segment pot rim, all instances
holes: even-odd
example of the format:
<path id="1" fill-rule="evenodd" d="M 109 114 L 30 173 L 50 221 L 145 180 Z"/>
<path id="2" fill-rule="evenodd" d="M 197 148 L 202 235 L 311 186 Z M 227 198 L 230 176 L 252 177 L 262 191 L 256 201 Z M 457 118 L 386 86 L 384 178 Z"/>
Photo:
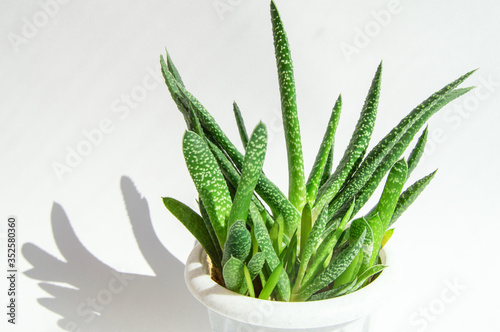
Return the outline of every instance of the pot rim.
<path id="1" fill-rule="evenodd" d="M 197 244 L 188 257 L 185 268 L 185 280 L 188 288 L 195 298 L 209 309 L 232 319 L 253 325 L 274 328 L 313 328 L 338 325 L 350 322 L 364 317 L 372 313 L 385 301 L 395 288 L 394 284 L 397 279 L 395 271 L 392 267 L 392 256 L 385 246 L 380 252 L 380 256 L 383 263 L 388 266 L 378 277 L 367 286 L 347 295 L 325 300 L 302 302 L 286 302 L 263 300 L 238 294 L 219 285 L 211 279 L 207 255 L 201 245 Z"/>

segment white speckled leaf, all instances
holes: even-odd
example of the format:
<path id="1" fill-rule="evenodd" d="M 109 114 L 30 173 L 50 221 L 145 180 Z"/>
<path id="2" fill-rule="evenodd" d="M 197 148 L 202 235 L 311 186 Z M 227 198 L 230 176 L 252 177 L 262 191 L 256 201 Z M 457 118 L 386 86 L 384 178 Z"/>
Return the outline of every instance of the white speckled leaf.
<path id="1" fill-rule="evenodd" d="M 433 178 L 437 171 L 437 170 L 417 181 L 409 187 L 403 192 L 399 198 L 394 212 L 390 222 L 389 227 L 398 219 L 407 208 L 411 205 L 430 182 Z"/>
<path id="2" fill-rule="evenodd" d="M 306 192 L 304 167 L 302 146 L 298 114 L 297 109 L 295 84 L 291 54 L 285 30 L 279 14 L 273 1 L 271 1 L 271 19 L 273 27 L 273 32 L 276 60 L 280 90 L 282 114 L 288 158 L 289 180 L 289 200 L 300 212 L 306 200 Z"/>
<path id="3" fill-rule="evenodd" d="M 268 204 L 272 211 L 283 215 L 285 222 L 285 234 L 291 238 L 300 221 L 300 213 L 291 203 L 276 185 L 269 180 L 264 174 L 261 174 L 257 182 L 256 191 L 263 200 Z M 218 143 L 228 155 L 237 168 L 241 170 L 243 166 L 244 158 L 243 154 L 238 150 L 225 134 L 212 116 L 194 96 L 182 86 L 178 83 L 177 87 L 182 95 L 190 102 L 194 110 L 196 110 L 199 120 L 204 129 L 208 132 L 212 139 Z"/>
<path id="4" fill-rule="evenodd" d="M 229 257 L 234 257 L 244 262 L 245 262 L 249 255 L 251 250 L 251 236 L 249 232 L 246 227 L 246 223 L 240 220 L 239 220 L 229 227 L 228 235 L 225 243 L 223 255 L 222 260 L 222 265 L 224 266 L 226 262 L 231 258 Z"/>
<path id="5" fill-rule="evenodd" d="M 312 295 L 331 283 L 344 272 L 356 257 L 361 249 L 363 244 L 366 233 L 366 231 L 361 234 L 361 235 L 357 241 L 344 250 L 330 262 L 326 269 L 322 272 L 307 286 L 299 292 L 295 299 L 297 301 L 304 301 L 311 297 Z"/>
<path id="6" fill-rule="evenodd" d="M 268 231 L 257 208 L 253 204 L 250 207 L 250 215 L 253 222 L 254 230 L 254 234 L 260 250 L 264 253 L 266 262 L 270 270 L 273 272 L 280 263 L 279 258 L 273 247 Z M 283 270 L 277 285 L 278 292 L 281 300 L 285 301 L 289 301 L 291 291 L 289 278 L 285 271 Z"/>
<path id="7" fill-rule="evenodd" d="M 247 131 L 244 122 L 241 112 L 236 102 L 233 102 L 233 111 L 236 121 L 238 129 L 243 146 L 244 147 L 246 148 L 249 139 Z"/>
<path id="8" fill-rule="evenodd" d="M 374 235 L 370 225 L 365 218 L 360 218 L 355 220 L 351 223 L 349 235 L 350 235 L 350 241 L 353 242 L 357 239 L 362 232 L 366 230 L 366 234 L 362 249 L 363 253 L 363 257 L 359 271 L 359 273 L 363 273 L 369 266 L 369 264 L 373 250 L 374 244 Z"/>
<path id="9" fill-rule="evenodd" d="M 198 135 L 192 132 L 186 131 L 183 138 L 183 151 L 187 167 L 213 226 L 221 247 L 224 248 L 227 232 L 226 226 L 232 204 L 228 188 L 221 171 L 215 159 L 205 141 Z"/>
<path id="10" fill-rule="evenodd" d="M 401 159 L 393 165 L 390 171 L 380 199 L 377 205 L 376 211 L 378 212 L 385 232 L 388 227 L 399 197 L 403 189 L 403 187 L 406 181 L 407 171 L 407 165 L 405 159 Z"/>
<path id="11" fill-rule="evenodd" d="M 382 63 L 380 63 L 373 79 L 360 116 L 348 146 L 345 151 L 342 159 L 334 172 L 326 182 L 319 190 L 317 200 L 314 208 L 316 216 L 322 208 L 332 200 L 356 169 L 363 157 L 368 147 L 374 127 L 376 118 L 380 93 L 380 89 L 382 69 Z"/>
<path id="12" fill-rule="evenodd" d="M 408 166 L 408 170 L 407 179 L 416 167 L 422 156 L 427 142 L 428 132 L 428 127 L 426 127 L 421 135 L 417 141 L 416 145 L 415 146 L 409 156 L 407 162 Z"/>
<path id="13" fill-rule="evenodd" d="M 223 276 L 226 288 L 232 291 L 238 292 L 240 290 L 245 278 L 244 275 L 244 266 L 243 262 L 238 259 L 232 256 L 223 266 Z"/>
<path id="14" fill-rule="evenodd" d="M 245 157 L 236 193 L 233 202 L 228 221 L 228 228 L 237 220 L 242 220 L 246 222 L 251 201 L 254 194 L 254 190 L 260 176 L 264 162 L 267 143 L 267 131 L 265 126 L 261 121 L 254 130 L 247 145 Z"/>
<path id="15" fill-rule="evenodd" d="M 352 197 L 356 194 L 357 200 L 356 213 L 367 200 L 383 177 L 405 150 L 415 135 L 431 116 L 448 103 L 469 91 L 472 88 L 454 89 L 475 71 L 471 71 L 433 94 L 413 110 L 404 118 L 373 148 L 363 161 L 354 175 L 349 182 L 335 198 L 330 205 L 330 212 L 333 213 L 339 209 Z M 361 190 L 365 191 L 366 195 L 357 193 Z"/>
<path id="16" fill-rule="evenodd" d="M 339 121 L 342 105 L 342 100 L 340 94 L 332 111 L 330 119 L 314 164 L 306 185 L 308 202 L 313 206 L 322 177 L 324 173 L 325 167 L 331 152 L 333 149 L 333 143 L 336 130 Z"/>

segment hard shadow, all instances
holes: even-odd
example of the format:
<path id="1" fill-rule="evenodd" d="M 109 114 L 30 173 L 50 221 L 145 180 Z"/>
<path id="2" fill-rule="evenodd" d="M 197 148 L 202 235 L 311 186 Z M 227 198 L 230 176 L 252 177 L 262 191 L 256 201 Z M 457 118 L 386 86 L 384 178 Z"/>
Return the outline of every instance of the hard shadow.
<path id="1" fill-rule="evenodd" d="M 143 256 L 154 272 L 154 276 L 125 273 L 118 271 L 103 263 L 85 248 L 76 235 L 62 206 L 54 202 L 51 217 L 51 222 L 55 241 L 65 261 L 61 261 L 34 244 L 28 242 L 22 246 L 22 253 L 33 267 L 24 273 L 29 277 L 41 281 L 39 285 L 52 297 L 37 299 L 41 305 L 61 316 L 58 325 L 67 331 L 122 331 L 126 332 L 149 331 L 211 331 L 206 310 L 189 292 L 184 281 L 184 266 L 160 242 L 154 231 L 147 202 L 138 192 L 130 178 L 122 176 L 121 187 L 125 204 L 135 237 Z M 63 286 L 57 282 L 68 284 L 73 288 Z"/>

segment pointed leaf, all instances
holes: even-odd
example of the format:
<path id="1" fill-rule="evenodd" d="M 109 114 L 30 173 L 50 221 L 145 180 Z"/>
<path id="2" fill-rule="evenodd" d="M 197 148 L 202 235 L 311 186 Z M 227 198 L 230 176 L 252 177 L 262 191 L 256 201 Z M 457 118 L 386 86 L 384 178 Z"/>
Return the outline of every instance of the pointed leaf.
<path id="1" fill-rule="evenodd" d="M 382 249 L 385 246 L 392 236 L 394 232 L 394 228 L 390 229 L 388 229 L 385 233 L 382 240 L 381 247 Z"/>
<path id="2" fill-rule="evenodd" d="M 315 200 L 322 176 L 331 151 L 333 151 L 333 143 L 336 130 L 339 121 L 342 104 L 343 103 L 340 94 L 333 109 L 330 119 L 314 164 L 310 175 L 306 185 L 308 202 L 313 205 Z"/>
<path id="3" fill-rule="evenodd" d="M 359 276 L 355 285 L 351 290 L 351 292 L 357 290 L 362 287 L 369 278 L 380 272 L 387 267 L 387 266 L 380 264 L 371 267 Z"/>
<path id="4" fill-rule="evenodd" d="M 251 236 L 249 231 L 247 230 L 245 222 L 239 220 L 234 223 L 230 228 L 225 245 L 224 250 L 222 261 L 222 266 L 232 257 L 236 258 L 243 262 L 245 262 L 250 253 L 251 249 Z"/>
<path id="5" fill-rule="evenodd" d="M 406 181 L 407 169 L 407 165 L 405 159 L 401 159 L 395 163 L 391 170 L 389 174 L 382 194 L 377 206 L 376 210 L 378 213 L 385 231 L 387 229 L 397 203 L 399 197 L 403 189 L 404 184 Z"/>
<path id="6" fill-rule="evenodd" d="M 312 256 L 319 244 L 326 225 L 328 213 L 326 206 L 314 224 L 312 229 L 304 244 L 301 248 L 300 264 L 299 269 L 293 290 L 294 293 L 297 293 L 300 288 L 310 260 Z"/>
<path id="7" fill-rule="evenodd" d="M 265 300 L 269 299 L 270 296 L 274 289 L 278 284 L 279 281 L 282 274 L 285 273 L 283 269 L 283 263 L 280 263 L 273 271 L 267 281 L 260 294 L 258 298 L 261 299 Z"/>
<path id="8" fill-rule="evenodd" d="M 272 242 L 264 222 L 260 214 L 255 206 L 251 204 L 250 209 L 250 214 L 253 224 L 255 237 L 261 251 L 264 253 L 266 262 L 271 271 L 275 270 L 280 263 L 280 261 L 276 252 L 273 247 Z M 284 301 L 289 301 L 290 297 L 290 281 L 288 276 L 284 270 L 279 279 L 278 285 L 277 285 L 279 297 Z"/>
<path id="9" fill-rule="evenodd" d="M 320 270 L 326 260 L 329 260 L 332 254 L 334 248 L 343 233 L 344 229 L 349 221 L 351 217 L 354 206 L 354 200 L 350 207 L 344 216 L 338 227 L 333 231 L 328 234 L 321 243 L 316 252 L 316 256 L 311 266 L 307 270 L 306 274 L 303 280 L 302 285 L 307 285 L 312 279 Z"/>
<path id="10" fill-rule="evenodd" d="M 369 268 L 370 260 L 373 252 L 374 244 L 374 235 L 370 225 L 365 218 L 360 218 L 353 221 L 349 229 L 349 235 L 351 243 L 355 241 L 360 235 L 364 231 L 366 231 L 366 234 L 362 249 L 363 254 L 363 258 L 361 259 L 361 263 L 360 267 L 359 272 L 362 273 Z"/>
<path id="11" fill-rule="evenodd" d="M 350 293 L 356 285 L 358 279 L 356 277 L 352 282 L 336 287 L 330 290 L 315 294 L 308 299 L 308 301 L 314 301 L 328 299 L 341 296 Z"/>
<path id="12" fill-rule="evenodd" d="M 420 160 L 424 152 L 425 147 L 427 142 L 428 132 L 428 127 L 426 127 L 421 135 L 418 140 L 408 159 L 407 163 L 408 165 L 408 173 L 407 178 L 408 178 L 415 168 Z"/>
<path id="13" fill-rule="evenodd" d="M 357 256 L 362 247 L 366 233 L 366 230 L 356 242 L 352 244 L 333 259 L 326 269 L 322 272 L 307 286 L 295 297 L 295 301 L 305 301 L 312 295 L 331 283 L 343 273 Z"/>
<path id="14" fill-rule="evenodd" d="M 356 195 L 358 199 L 355 212 L 359 211 L 378 184 L 396 161 L 400 157 L 415 135 L 431 116 L 448 103 L 469 91 L 472 88 L 454 89 L 473 73 L 473 71 L 464 75 L 432 95 L 401 120 L 399 124 L 390 131 L 370 152 L 363 161 L 353 177 L 337 196 L 330 204 L 330 211 L 333 213 L 342 207 L 352 196 Z M 365 189 L 366 194 L 358 194 L 358 190 Z"/>
<path id="15" fill-rule="evenodd" d="M 163 201 L 166 208 L 185 226 L 198 241 L 206 251 L 214 265 L 220 269 L 220 257 L 216 249 L 216 244 L 212 240 L 202 218 L 197 213 L 187 206 L 173 198 L 167 197 L 162 197 Z"/>
<path id="16" fill-rule="evenodd" d="M 192 132 L 186 131 L 183 140 L 183 149 L 187 167 L 213 226 L 221 247 L 223 249 L 227 233 L 226 225 L 231 207 L 231 198 L 226 183 L 215 159 L 204 140 L 198 135 Z"/>
<path id="17" fill-rule="evenodd" d="M 267 143 L 267 131 L 265 126 L 261 121 L 257 126 L 252 134 L 247 146 L 244 162 L 239 182 L 237 188 L 236 194 L 234 198 L 228 221 L 228 228 L 237 220 L 241 220 L 246 221 L 251 201 L 254 194 L 254 190 L 261 173 L 264 161 Z"/>
<path id="18" fill-rule="evenodd" d="M 233 111 L 236 121 L 239 133 L 243 146 L 244 147 L 246 147 L 248 143 L 249 138 L 247 132 L 244 122 L 244 121 L 239 108 L 235 101 L 234 103 L 233 101 Z"/>
<path id="19" fill-rule="evenodd" d="M 285 234 L 290 237 L 294 232 L 300 223 L 300 214 L 298 211 L 274 183 L 273 183 L 262 173 L 257 183 L 256 190 L 260 197 L 268 204 L 272 211 L 283 215 L 285 222 Z M 191 103 L 193 108 L 197 113 L 200 122 L 204 129 L 209 133 L 210 137 L 222 147 L 224 151 L 230 158 L 236 167 L 241 170 L 243 166 L 244 157 L 229 139 L 216 122 L 212 116 L 194 96 L 182 86 L 178 84 L 177 87 L 182 95 Z"/>
<path id="20" fill-rule="evenodd" d="M 221 263 L 223 255 L 223 252 L 218 240 L 217 235 L 216 235 L 209 217 L 203 204 L 199 198 L 198 204 L 203 221 L 210 237 L 213 243 L 217 253 L 217 262 L 212 261 L 212 262 L 221 272 L 222 268 L 222 264 Z"/>
<path id="21" fill-rule="evenodd" d="M 274 45 L 280 90 L 282 114 L 288 158 L 289 180 L 289 198 L 291 203 L 300 211 L 305 203 L 306 197 L 304 166 L 299 122 L 297 110 L 295 84 L 293 71 L 293 67 L 290 49 L 285 31 L 279 14 L 273 1 L 271 1 L 271 17 L 273 28 Z"/>
<path id="22" fill-rule="evenodd" d="M 243 262 L 236 258 L 232 257 L 224 264 L 223 271 L 223 276 L 226 288 L 232 291 L 238 292 L 245 279 L 244 274 L 244 266 Z"/>
<path id="23" fill-rule="evenodd" d="M 394 212 L 390 222 L 389 227 L 400 217 L 407 208 L 411 205 L 430 182 L 433 178 L 437 171 L 437 170 L 417 181 L 409 187 L 403 192 L 399 198 Z"/>
<path id="24" fill-rule="evenodd" d="M 333 145 L 332 143 L 332 147 L 329 152 L 326 164 L 325 165 L 323 173 L 320 184 L 320 187 L 323 186 L 331 175 L 333 167 L 334 152 Z"/>
<path id="25" fill-rule="evenodd" d="M 381 246 L 382 239 L 386 229 L 383 223 L 380 218 L 378 212 L 367 221 L 370 226 L 373 234 L 374 241 L 373 239 L 373 248 L 371 256 L 368 264 L 368 268 L 372 266 L 376 262 Z"/>
<path id="26" fill-rule="evenodd" d="M 356 279 L 357 279 L 356 276 L 360 270 L 363 260 L 364 254 L 362 250 L 360 250 L 358 254 L 352 262 L 344 272 L 336 279 L 335 278 L 335 282 L 334 286 L 337 287 L 350 283 Z"/>
<path id="27" fill-rule="evenodd" d="M 248 289 L 249 296 L 253 298 L 255 298 L 255 294 L 251 276 L 248 268 L 245 264 L 244 267 L 244 269 L 245 283 L 243 283 L 245 290 L 240 290 L 240 294 L 245 294 Z"/>
<path id="28" fill-rule="evenodd" d="M 262 269 L 264 265 L 265 261 L 265 257 L 264 253 L 260 252 L 258 252 L 252 257 L 247 265 L 248 267 L 251 279 L 252 281 L 257 276 Z"/>
<path id="29" fill-rule="evenodd" d="M 382 67 L 381 62 L 373 79 L 373 80 L 359 119 L 343 157 L 334 173 L 320 189 L 318 193 L 318 197 L 315 206 L 313 215 L 317 215 L 324 205 L 330 202 L 344 185 L 348 179 L 353 173 L 361 161 L 368 147 L 374 126 L 379 102 Z"/>
<path id="30" fill-rule="evenodd" d="M 169 72 L 172 73 L 172 74 L 177 82 L 183 86 L 184 86 L 184 84 L 179 73 L 172 60 L 168 51 L 166 49 L 167 63 L 167 67 Z"/>

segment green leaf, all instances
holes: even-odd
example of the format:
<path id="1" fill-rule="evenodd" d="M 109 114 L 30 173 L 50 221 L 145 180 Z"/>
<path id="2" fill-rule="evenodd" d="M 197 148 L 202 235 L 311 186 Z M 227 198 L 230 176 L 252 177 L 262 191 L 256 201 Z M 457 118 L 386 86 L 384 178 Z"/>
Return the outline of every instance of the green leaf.
<path id="1" fill-rule="evenodd" d="M 363 260 L 364 254 L 362 250 L 360 250 L 358 254 L 352 262 L 344 272 L 336 279 L 335 280 L 335 284 L 334 284 L 336 287 L 351 283 L 353 280 L 357 279 L 356 276 L 360 270 Z"/>
<path id="2" fill-rule="evenodd" d="M 168 51 L 166 49 L 167 62 L 167 66 L 168 70 L 174 77 L 177 82 L 183 86 L 184 86 L 184 84 L 179 73 L 172 60 Z"/>
<path id="3" fill-rule="evenodd" d="M 220 269 L 220 256 L 217 252 L 216 245 L 212 240 L 201 216 L 200 216 L 189 207 L 173 198 L 167 197 L 163 197 L 163 202 L 166 208 L 185 226 L 198 241 L 208 254 L 214 266 Z"/>
<path id="4" fill-rule="evenodd" d="M 380 272 L 387 267 L 387 266 L 380 264 L 371 267 L 364 272 L 360 275 L 359 276 L 355 285 L 351 291 L 352 292 L 362 287 L 369 278 Z"/>
<path id="5" fill-rule="evenodd" d="M 353 221 L 349 229 L 349 239 L 351 243 L 355 241 L 365 230 L 366 234 L 362 249 L 363 255 L 360 266 L 359 272 L 362 273 L 369 268 L 370 262 L 374 247 L 374 235 L 371 227 L 367 221 L 364 217 L 362 217 Z"/>
<path id="6" fill-rule="evenodd" d="M 231 162 L 217 146 L 213 142 L 208 141 L 209 146 L 212 152 L 224 174 L 231 184 L 232 186 L 237 187 L 240 181 L 240 175 L 234 166 Z M 265 215 L 266 221 L 270 223 L 274 223 L 274 221 L 268 212 L 262 204 L 254 194 L 252 197 L 252 203 L 256 205 L 260 213 Z"/>
<path id="7" fill-rule="evenodd" d="M 381 245 L 381 249 L 382 248 L 385 246 L 392 236 L 394 232 L 394 228 L 390 229 L 388 229 L 384 234 Z"/>
<path id="8" fill-rule="evenodd" d="M 224 265 L 223 270 L 223 276 L 226 288 L 232 291 L 239 292 L 240 289 L 243 283 L 245 278 L 244 273 L 244 263 L 235 257 L 231 257 Z"/>
<path id="9" fill-rule="evenodd" d="M 279 14 L 273 1 L 271 1 L 271 18 L 273 29 L 274 45 L 280 90 L 282 114 L 288 158 L 289 178 L 289 198 L 291 203 L 299 211 L 301 211 L 306 199 L 306 192 L 303 157 L 299 121 L 297 111 L 295 83 L 290 49 L 285 31 Z"/>
<path id="10" fill-rule="evenodd" d="M 332 260 L 325 270 L 318 275 L 310 284 L 300 291 L 294 299 L 294 301 L 304 301 L 339 277 L 349 266 L 359 253 L 362 247 L 366 233 L 366 230 L 359 238 L 357 241 L 344 250 Z"/>
<path id="11" fill-rule="evenodd" d="M 255 294 L 253 285 L 249 270 L 245 264 L 244 267 L 244 274 L 246 283 L 242 284 L 246 286 L 245 288 L 248 290 L 249 294 L 250 297 L 255 298 Z M 240 293 L 245 294 L 246 293 L 246 289 L 243 293 L 243 291 L 240 291 Z"/>
<path id="12" fill-rule="evenodd" d="M 263 173 L 257 182 L 256 191 L 259 195 L 269 206 L 275 214 L 282 214 L 285 221 L 285 234 L 291 237 L 300 223 L 300 214 L 297 210 L 275 184 L 270 181 Z M 194 96 L 182 86 L 178 84 L 177 87 L 181 94 L 191 103 L 193 108 L 197 113 L 200 122 L 202 126 L 208 133 L 213 140 L 219 144 L 237 168 L 241 171 L 244 161 L 244 157 L 229 139 L 216 122 L 212 116 Z M 172 74 L 168 74 L 173 79 Z"/>
<path id="13" fill-rule="evenodd" d="M 323 173 L 320 184 L 320 187 L 323 186 L 331 175 L 333 167 L 334 152 L 333 145 L 332 143 L 332 147 L 329 152 L 326 164 L 325 165 Z"/>
<path id="14" fill-rule="evenodd" d="M 408 167 L 408 173 L 407 178 L 408 178 L 415 168 L 420 160 L 424 152 L 425 147 L 427 142 L 428 132 L 428 125 L 424 130 L 422 134 L 419 138 L 407 161 Z"/>
<path id="15" fill-rule="evenodd" d="M 248 271 L 249 275 L 244 277 L 247 279 L 247 282 L 242 284 L 240 291 L 241 294 L 246 294 L 248 290 L 249 292 L 253 290 L 253 285 L 249 287 L 249 281 L 251 284 L 251 282 L 261 271 L 264 265 L 265 261 L 265 256 L 262 252 L 258 252 L 253 256 L 245 267 Z"/>
<path id="16" fill-rule="evenodd" d="M 275 270 L 280 263 L 280 261 L 276 252 L 273 247 L 272 242 L 264 222 L 257 208 L 253 204 L 250 207 L 250 216 L 253 223 L 255 237 L 261 251 L 264 253 L 266 262 L 271 271 Z M 285 271 L 281 275 L 277 286 L 280 299 L 284 301 L 289 301 L 290 297 L 290 281 Z"/>
<path id="17" fill-rule="evenodd" d="M 301 252 L 306 245 L 306 241 L 307 241 L 312 228 L 312 224 L 311 211 L 309 203 L 306 203 L 302 212 L 301 227 L 300 240 L 300 244 Z"/>
<path id="18" fill-rule="evenodd" d="M 473 73 L 473 71 L 464 75 L 432 95 L 401 120 L 399 124 L 390 131 L 370 152 L 363 161 L 354 175 L 349 182 L 335 198 L 330 204 L 330 212 L 333 213 L 343 206 L 350 198 L 356 195 L 357 199 L 357 205 L 355 209 L 355 213 L 361 208 L 375 190 L 379 183 L 387 172 L 401 155 L 412 140 L 414 136 L 427 121 L 431 116 L 448 103 L 469 91 L 472 88 L 454 89 Z M 361 194 L 357 192 L 361 190 Z"/>
<path id="19" fill-rule="evenodd" d="M 212 261 L 212 262 L 221 272 L 222 268 L 222 264 L 221 263 L 223 255 L 223 252 L 220 245 L 212 224 L 205 208 L 203 204 L 199 198 L 198 203 L 198 204 L 202 219 L 213 243 L 217 253 L 217 260 L 216 262 Z"/>
<path id="20" fill-rule="evenodd" d="M 386 228 L 377 212 L 375 215 L 371 216 L 368 222 L 372 231 L 373 235 L 373 248 L 372 253 L 369 260 L 368 267 L 371 267 L 376 262 L 381 246 L 383 236 L 386 230 Z"/>
<path id="21" fill-rule="evenodd" d="M 342 285 L 338 287 L 336 287 L 331 290 L 315 294 L 308 299 L 308 301 L 312 301 L 328 299 L 332 298 L 337 297 L 351 293 L 357 290 L 362 287 L 365 282 L 371 277 L 376 274 L 382 271 L 387 266 L 381 265 L 375 265 L 367 270 L 357 278 L 347 284 Z"/>
<path id="22" fill-rule="evenodd" d="M 342 220 L 337 228 L 326 236 L 318 248 L 316 252 L 316 256 L 311 266 L 308 268 L 301 285 L 299 286 L 307 285 L 312 279 L 320 270 L 323 266 L 325 261 L 331 257 L 333 250 L 344 230 L 351 217 L 354 206 L 354 200 L 351 206 L 345 214 Z M 321 220 L 320 218 L 317 220 Z"/>
<path id="23" fill-rule="evenodd" d="M 310 260 L 314 252 L 320 243 L 321 237 L 325 229 L 328 214 L 327 207 L 325 207 L 314 224 L 311 231 L 304 244 L 301 248 L 300 264 L 299 269 L 293 290 L 293 293 L 298 293 L 300 288 Z"/>
<path id="24" fill-rule="evenodd" d="M 224 248 L 227 232 L 226 225 L 232 205 L 231 199 L 227 185 L 215 159 L 204 140 L 198 135 L 192 132 L 186 131 L 183 140 L 183 149 L 187 167 L 213 226 L 221 247 Z"/>
<path id="25" fill-rule="evenodd" d="M 420 194 L 423 191 L 433 178 L 437 171 L 437 170 L 417 181 L 405 190 L 401 195 L 398 200 L 395 210 L 389 223 L 389 227 L 399 218 L 416 199 Z"/>
<path id="26" fill-rule="evenodd" d="M 320 189 L 318 193 L 318 197 L 315 204 L 313 215 L 317 215 L 322 208 L 332 200 L 353 173 L 361 161 L 368 147 L 374 126 L 379 102 L 382 67 L 381 62 L 374 77 L 359 119 L 351 138 L 349 145 L 346 149 L 343 157 L 334 173 Z"/>
<path id="27" fill-rule="evenodd" d="M 403 189 L 403 187 L 406 181 L 407 169 L 407 165 L 405 159 L 401 159 L 395 163 L 391 170 L 389 174 L 382 194 L 376 209 L 378 213 L 385 231 L 388 227 L 393 214 L 399 197 Z"/>
<path id="28" fill-rule="evenodd" d="M 339 95 L 332 112 L 330 119 L 314 164 L 306 185 L 308 202 L 313 205 L 316 198 L 317 192 L 320 185 L 320 182 L 325 171 L 325 166 L 330 155 L 333 157 L 333 145 L 336 129 L 339 121 L 342 105 L 342 100 L 340 95 Z"/>
<path id="29" fill-rule="evenodd" d="M 308 299 L 308 301 L 313 301 L 329 299 L 336 297 L 337 297 L 350 293 L 356 285 L 358 279 L 356 277 L 352 282 L 336 287 L 330 290 L 315 294 Z"/>
<path id="30" fill-rule="evenodd" d="M 182 84 L 177 82 L 174 76 L 171 72 L 166 62 L 162 55 L 160 57 L 160 62 L 162 70 L 162 74 L 164 78 L 165 82 L 173 100 L 176 103 L 177 107 L 183 116 L 189 129 L 191 129 L 189 123 L 188 107 L 188 103 L 179 91 L 178 84 Z"/>
<path id="31" fill-rule="evenodd" d="M 251 279 L 252 281 L 257 276 L 262 269 L 264 265 L 265 261 L 265 257 L 264 253 L 260 252 L 258 252 L 253 256 L 247 264 Z"/>
<path id="32" fill-rule="evenodd" d="M 247 146 L 244 162 L 239 182 L 237 188 L 236 194 L 234 198 L 228 221 L 228 228 L 237 220 L 241 220 L 246 221 L 248 214 L 249 208 L 254 192 L 254 190 L 261 173 L 264 161 L 267 143 L 267 131 L 265 126 L 261 121 L 256 127 L 253 132 Z"/>
<path id="33" fill-rule="evenodd" d="M 249 138 L 247 132 L 244 122 L 244 121 L 239 108 L 235 101 L 234 103 L 233 101 L 233 110 L 237 125 L 239 133 L 243 146 L 246 147 L 248 143 Z"/>
<path id="34" fill-rule="evenodd" d="M 247 230 L 245 222 L 238 220 L 230 227 L 227 239 L 225 244 L 224 251 L 222 259 L 222 266 L 232 257 L 236 258 L 243 262 L 245 262 L 250 253 L 251 249 L 251 236 L 249 231 Z"/>
<path id="35" fill-rule="evenodd" d="M 265 300 L 269 299 L 270 296 L 276 286 L 277 286 L 282 274 L 284 273 L 283 267 L 283 263 L 280 263 L 273 271 L 267 281 L 260 294 L 258 298 L 261 299 Z"/>

